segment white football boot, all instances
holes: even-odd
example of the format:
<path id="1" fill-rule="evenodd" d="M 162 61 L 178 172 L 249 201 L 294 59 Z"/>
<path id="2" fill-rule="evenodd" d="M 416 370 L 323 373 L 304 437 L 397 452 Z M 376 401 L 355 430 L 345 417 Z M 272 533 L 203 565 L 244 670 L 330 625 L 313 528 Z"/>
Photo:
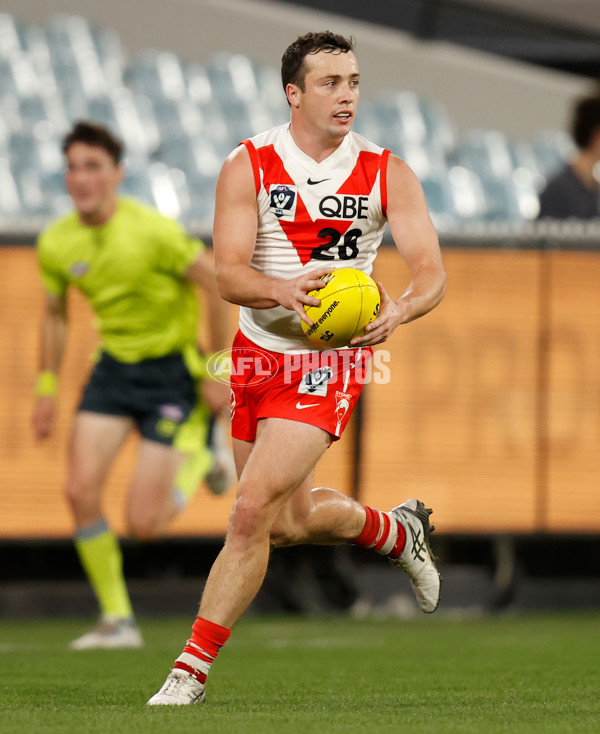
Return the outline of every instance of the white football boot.
<path id="1" fill-rule="evenodd" d="M 143 647 L 144 642 L 140 631 L 133 619 L 116 619 L 104 616 L 93 630 L 72 641 L 69 646 L 72 650 L 107 649 L 130 649 Z"/>
<path id="2" fill-rule="evenodd" d="M 422 501 L 411 499 L 391 510 L 389 514 L 402 525 L 406 533 L 406 544 L 404 550 L 398 558 L 389 558 L 390 562 L 393 566 L 402 568 L 408 575 L 419 606 L 425 613 L 433 613 L 437 608 L 439 603 L 442 579 L 436 568 L 429 543 L 429 535 L 435 528 L 429 524 L 429 517 L 432 513 L 432 509 L 426 509 Z"/>
<path id="3" fill-rule="evenodd" d="M 179 706 L 205 702 L 205 694 L 204 685 L 188 672 L 180 669 L 173 669 L 169 674 L 164 684 L 159 691 L 148 700 L 147 705 L 154 706 L 164 705 Z"/>

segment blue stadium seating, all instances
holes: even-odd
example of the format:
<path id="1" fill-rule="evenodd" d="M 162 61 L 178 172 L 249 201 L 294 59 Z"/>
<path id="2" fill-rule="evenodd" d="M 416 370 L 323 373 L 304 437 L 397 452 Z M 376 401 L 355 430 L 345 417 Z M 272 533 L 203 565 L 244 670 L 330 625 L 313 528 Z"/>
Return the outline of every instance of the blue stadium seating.
<path id="1" fill-rule="evenodd" d="M 71 124 L 80 119 L 94 119 L 109 126 L 125 141 L 127 174 L 122 190 L 186 221 L 205 224 L 211 220 L 216 179 L 222 160 L 240 140 L 289 119 L 289 109 L 282 91 L 278 70 L 258 64 L 241 54 L 219 53 L 206 64 L 185 62 L 172 52 L 149 49 L 130 61 L 115 30 L 96 27 L 80 16 L 57 15 L 42 26 L 24 23 L 8 13 L 0 13 L 0 163 L 5 177 L 0 186 L 0 223 L 54 215 L 67 209 L 69 200 L 60 182 L 62 163 L 59 141 Z M 443 106 L 412 91 L 389 90 L 372 100 L 362 100 L 354 129 L 403 157 L 421 179 L 431 213 L 439 227 L 455 227 L 469 221 L 525 221 L 536 217 L 539 194 L 547 179 L 571 155 L 574 145 L 566 133 L 543 130 L 532 142 L 512 141 L 499 130 L 468 130 L 459 137 Z"/>

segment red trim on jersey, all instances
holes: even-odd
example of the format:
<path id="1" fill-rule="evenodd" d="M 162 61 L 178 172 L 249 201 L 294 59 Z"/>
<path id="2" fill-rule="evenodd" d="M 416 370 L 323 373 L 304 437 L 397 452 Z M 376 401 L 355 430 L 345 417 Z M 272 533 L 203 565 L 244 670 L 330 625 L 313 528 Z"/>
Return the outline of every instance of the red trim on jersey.
<path id="1" fill-rule="evenodd" d="M 383 215 L 387 218 L 387 168 L 390 154 L 390 150 L 385 149 L 381 156 L 380 175 L 381 202 Z"/>
<path id="2" fill-rule="evenodd" d="M 380 155 L 369 151 L 360 151 L 354 168 L 350 175 L 340 188 L 337 193 L 351 195 L 364 195 L 366 191 L 371 191 L 380 166 Z"/>
<path id="3" fill-rule="evenodd" d="M 282 159 L 276 152 L 273 144 L 262 147 L 258 149 L 257 155 L 261 162 L 264 174 L 263 179 L 263 185 L 267 195 L 269 192 L 269 186 L 274 183 L 296 185 L 285 168 Z"/>
<path id="4" fill-rule="evenodd" d="M 259 157 L 256 148 L 250 140 L 246 140 L 241 143 L 245 146 L 249 153 L 254 176 L 256 195 L 258 196 L 260 189 L 260 168 Z"/>

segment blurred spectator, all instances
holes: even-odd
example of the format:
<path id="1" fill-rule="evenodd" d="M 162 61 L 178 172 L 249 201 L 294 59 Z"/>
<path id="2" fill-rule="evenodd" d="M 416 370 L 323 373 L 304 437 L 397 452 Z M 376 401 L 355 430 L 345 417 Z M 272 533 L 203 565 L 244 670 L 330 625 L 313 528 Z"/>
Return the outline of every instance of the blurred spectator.
<path id="1" fill-rule="evenodd" d="M 579 100 L 575 107 L 571 131 L 578 150 L 575 158 L 551 179 L 540 197 L 540 217 L 560 219 L 572 218 L 589 219 L 600 217 L 600 182 L 598 176 L 600 165 L 600 95 Z"/>

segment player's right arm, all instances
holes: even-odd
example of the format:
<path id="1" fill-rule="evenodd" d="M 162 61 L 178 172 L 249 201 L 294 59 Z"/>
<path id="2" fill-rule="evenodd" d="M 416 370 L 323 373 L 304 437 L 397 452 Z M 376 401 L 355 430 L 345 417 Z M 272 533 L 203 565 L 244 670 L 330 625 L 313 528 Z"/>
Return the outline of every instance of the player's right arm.
<path id="1" fill-rule="evenodd" d="M 289 280 L 268 277 L 250 266 L 256 242 L 258 222 L 257 199 L 253 172 L 249 154 L 246 147 L 242 145 L 232 152 L 223 165 L 217 184 L 213 239 L 218 288 L 223 298 L 232 303 L 258 309 L 266 309 L 280 305 L 295 312 L 308 324 L 312 323 L 304 311 L 304 305 L 319 305 L 319 300 L 308 295 L 308 291 L 322 287 L 323 283 L 317 279 L 332 270 L 330 266 L 323 267 Z"/>
<path id="2" fill-rule="evenodd" d="M 38 441 L 49 436 L 52 430 L 55 418 L 57 402 L 51 386 L 51 379 L 43 379 L 53 375 L 57 376 L 63 358 L 66 341 L 67 329 L 67 302 L 66 293 L 55 295 L 47 293 L 43 313 L 40 332 L 40 345 L 39 372 L 41 379 L 38 384 L 32 417 L 32 425 L 35 437 Z"/>

